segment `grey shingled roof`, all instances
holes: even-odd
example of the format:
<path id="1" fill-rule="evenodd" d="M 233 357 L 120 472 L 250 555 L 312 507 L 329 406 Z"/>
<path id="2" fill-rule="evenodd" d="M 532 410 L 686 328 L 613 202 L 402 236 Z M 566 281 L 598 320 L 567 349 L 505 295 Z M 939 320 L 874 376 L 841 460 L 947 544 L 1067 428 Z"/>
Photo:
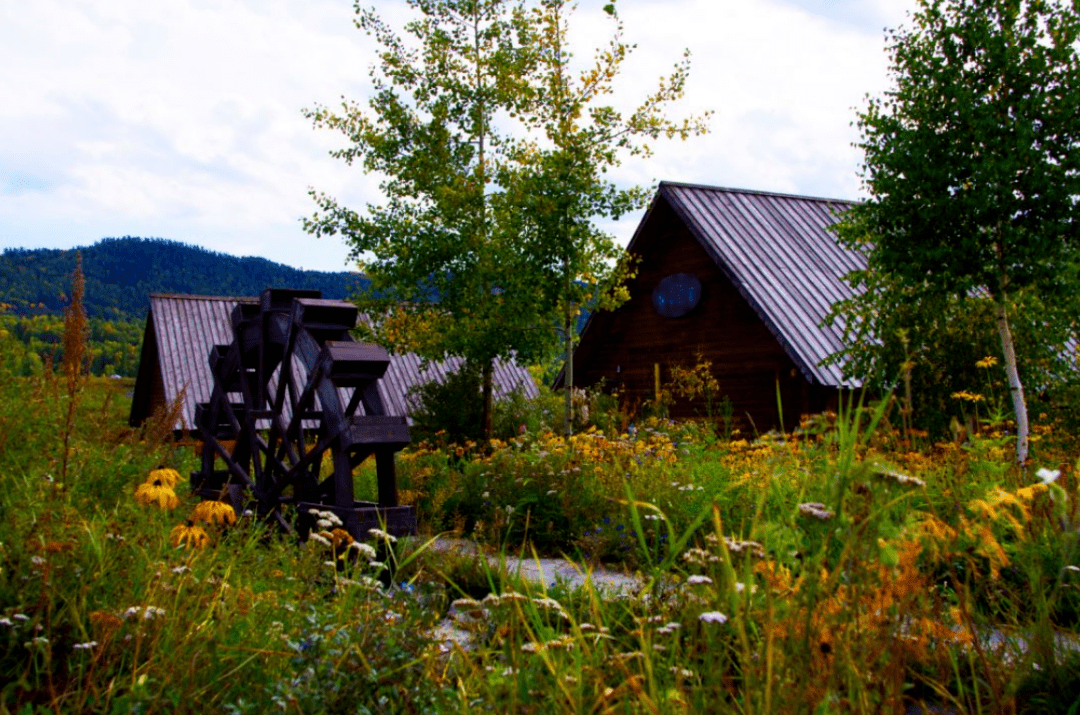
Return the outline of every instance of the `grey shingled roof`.
<path id="1" fill-rule="evenodd" d="M 820 367 L 821 361 L 843 347 L 841 324 L 821 328 L 820 324 L 835 302 L 851 296 L 852 290 L 841 278 L 850 271 L 865 268 L 865 258 L 838 245 L 828 228 L 851 203 L 839 200 L 667 182 L 661 182 L 657 196 L 664 198 L 767 326 L 809 381 L 828 386 L 857 387 L 850 379 L 846 381 L 839 366 Z M 632 251 L 637 234 L 627 250 Z"/>
<path id="2" fill-rule="evenodd" d="M 239 302 L 258 303 L 258 298 L 219 297 L 171 294 L 151 294 L 149 321 L 153 324 L 166 400 L 171 403 L 183 387 L 187 385 L 182 416 L 185 425 L 177 424 L 175 430 L 194 425 L 195 404 L 209 402 L 214 385 L 207 358 L 213 345 L 231 343 L 233 339 L 231 312 Z M 379 382 L 379 394 L 389 415 L 407 416 L 412 408 L 408 394 L 411 387 L 435 379 L 441 381 L 460 366 L 461 360 L 457 358 L 429 365 L 426 371 L 421 370 L 421 359 L 413 354 L 391 355 L 387 372 Z M 520 387 L 529 398 L 538 396 L 538 390 L 527 370 L 511 363 L 496 362 L 494 377 L 495 395 L 497 399 Z M 344 404 L 348 404 L 353 388 L 341 388 L 339 392 Z M 306 379 L 303 367 L 294 361 L 294 372 L 301 381 Z"/>

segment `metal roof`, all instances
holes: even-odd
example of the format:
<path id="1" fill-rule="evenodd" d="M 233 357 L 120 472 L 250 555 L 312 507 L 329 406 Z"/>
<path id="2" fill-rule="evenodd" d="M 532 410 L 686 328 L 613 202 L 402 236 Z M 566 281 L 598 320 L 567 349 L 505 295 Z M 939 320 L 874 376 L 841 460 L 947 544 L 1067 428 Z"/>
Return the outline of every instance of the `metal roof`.
<path id="1" fill-rule="evenodd" d="M 176 430 L 190 429 L 194 422 L 196 404 L 210 401 L 213 386 L 208 357 L 213 346 L 230 344 L 233 340 L 231 312 L 238 303 L 257 303 L 259 299 L 252 297 L 222 297 L 151 293 L 147 328 L 152 325 L 158 348 L 157 355 L 166 399 L 170 404 L 187 385 L 182 415 L 183 424 L 174 425 Z M 463 360 L 455 358 L 429 364 L 427 370 L 421 370 L 422 360 L 415 354 L 390 355 L 390 364 L 385 375 L 379 382 L 379 392 L 387 414 L 406 417 L 413 408 L 408 393 L 415 386 L 435 379 L 441 381 L 458 369 Z M 494 373 L 494 394 L 497 399 L 519 388 L 530 398 L 538 396 L 538 389 L 527 370 L 514 364 L 497 361 Z M 306 371 L 294 355 L 293 372 L 301 382 L 306 381 Z M 351 397 L 352 388 L 339 388 L 339 395 L 345 406 Z M 140 367 L 140 380 L 149 378 Z M 276 373 L 270 386 L 276 383 Z"/>
<path id="2" fill-rule="evenodd" d="M 824 327 L 820 325 L 834 303 L 852 295 L 852 288 L 841 279 L 847 272 L 865 268 L 866 258 L 839 245 L 828 228 L 852 202 L 838 200 L 668 182 L 661 182 L 655 201 L 664 198 L 773 334 L 809 381 L 828 386 L 853 387 L 858 385 L 844 378 L 840 365 L 819 366 L 825 358 L 843 348 L 841 323 Z M 641 232 L 640 226 L 627 250 L 632 252 Z"/>

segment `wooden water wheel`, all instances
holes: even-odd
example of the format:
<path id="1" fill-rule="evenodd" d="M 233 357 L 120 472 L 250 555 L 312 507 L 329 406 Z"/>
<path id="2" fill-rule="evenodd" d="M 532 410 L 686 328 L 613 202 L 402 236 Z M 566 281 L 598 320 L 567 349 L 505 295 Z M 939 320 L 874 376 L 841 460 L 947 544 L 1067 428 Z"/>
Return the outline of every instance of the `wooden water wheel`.
<path id="1" fill-rule="evenodd" d="M 321 292 L 269 289 L 262 293 L 257 303 L 241 303 L 232 311 L 233 342 L 212 348 L 209 360 L 214 383 L 210 402 L 197 404 L 196 423 L 204 444 L 201 471 L 191 473 L 192 488 L 205 498 L 226 498 L 238 506 L 254 500 L 259 516 L 291 530 L 294 525 L 286 513 L 293 508 L 302 537 L 311 528 L 311 509 L 335 512 L 355 539 L 365 538 L 369 529 L 377 526 L 397 535 L 416 532 L 415 508 L 398 505 L 394 454 L 410 441 L 406 418 L 387 415 L 377 387 L 389 364 L 388 353 L 379 346 L 355 342 L 349 333 L 357 321 L 358 309 L 349 302 L 321 299 Z M 354 496 L 353 470 L 372 454 L 376 461 L 378 502 L 357 501 Z M 329 458 L 329 476 L 322 467 Z"/>

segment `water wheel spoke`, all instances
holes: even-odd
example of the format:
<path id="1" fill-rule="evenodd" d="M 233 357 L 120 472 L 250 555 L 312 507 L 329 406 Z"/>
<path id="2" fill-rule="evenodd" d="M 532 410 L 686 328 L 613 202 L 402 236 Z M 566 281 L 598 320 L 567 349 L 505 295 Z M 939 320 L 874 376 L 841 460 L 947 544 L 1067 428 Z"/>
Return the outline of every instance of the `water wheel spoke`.
<path id="1" fill-rule="evenodd" d="M 235 340 L 228 346 L 215 346 L 209 358 L 214 380 L 211 402 L 200 406 L 199 428 L 209 449 L 203 456 L 203 472 L 191 475 L 204 495 L 223 488 L 222 481 L 239 483 L 255 495 L 261 517 L 290 531 L 289 519 L 281 512 L 284 504 L 324 506 L 340 513 L 355 537 L 362 538 L 372 520 L 386 508 L 393 509 L 395 528 L 406 532 L 415 528 L 415 512 L 408 507 L 398 507 L 392 455 L 408 442 L 408 429 L 403 417 L 387 417 L 377 384 L 390 362 L 384 349 L 354 342 L 349 334 L 357 319 L 357 307 L 343 301 L 322 300 L 317 291 L 266 290 L 257 303 L 243 302 L 231 313 Z M 353 470 L 371 454 L 376 454 L 379 490 L 378 505 L 353 500 Z M 331 453 L 332 475 L 320 478 L 326 454 Z M 223 438 L 236 440 L 231 452 L 222 442 Z M 225 463 L 224 473 L 214 469 L 216 459 Z M 230 402 L 239 392 L 243 404 Z M 354 416 L 362 404 L 364 416 Z"/>

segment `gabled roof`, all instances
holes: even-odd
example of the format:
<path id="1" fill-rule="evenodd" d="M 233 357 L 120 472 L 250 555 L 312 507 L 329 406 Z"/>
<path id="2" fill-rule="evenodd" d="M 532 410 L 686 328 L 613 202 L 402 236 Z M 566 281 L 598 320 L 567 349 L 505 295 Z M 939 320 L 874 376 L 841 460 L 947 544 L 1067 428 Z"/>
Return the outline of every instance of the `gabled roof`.
<path id="1" fill-rule="evenodd" d="M 252 297 L 223 297 L 151 293 L 142 355 L 132 407 L 131 424 L 137 424 L 150 415 L 142 413 L 149 403 L 148 394 L 153 390 L 154 368 L 159 365 L 165 401 L 171 403 L 187 385 L 182 415 L 183 424 L 175 424 L 175 430 L 190 429 L 194 422 L 196 404 L 210 402 L 213 385 L 208 359 L 212 346 L 230 344 L 233 340 L 231 312 L 238 303 L 257 303 L 259 299 Z M 390 355 L 390 364 L 378 387 L 384 407 L 390 415 L 407 416 L 413 407 L 408 392 L 415 386 L 435 379 L 441 381 L 460 366 L 462 359 L 454 358 L 429 365 L 427 370 L 421 370 L 421 359 L 414 354 Z M 538 389 L 526 369 L 510 363 L 496 362 L 494 375 L 495 397 L 499 397 L 521 388 L 527 397 L 536 397 Z M 294 373 L 303 381 L 306 373 L 294 356 Z M 339 388 L 343 404 L 347 404 L 353 388 Z M 157 346 L 156 355 L 148 348 L 152 344 Z"/>
<path id="2" fill-rule="evenodd" d="M 857 386 L 845 379 L 839 366 L 820 367 L 821 361 L 842 348 L 842 325 L 821 327 L 821 322 L 836 301 L 852 296 L 852 288 L 840 279 L 851 271 L 865 268 L 865 258 L 839 245 L 828 228 L 851 203 L 847 201 L 668 182 L 661 183 L 652 206 L 639 226 L 627 250 L 633 254 L 657 202 L 665 200 L 765 324 L 810 382 L 835 387 Z"/>

